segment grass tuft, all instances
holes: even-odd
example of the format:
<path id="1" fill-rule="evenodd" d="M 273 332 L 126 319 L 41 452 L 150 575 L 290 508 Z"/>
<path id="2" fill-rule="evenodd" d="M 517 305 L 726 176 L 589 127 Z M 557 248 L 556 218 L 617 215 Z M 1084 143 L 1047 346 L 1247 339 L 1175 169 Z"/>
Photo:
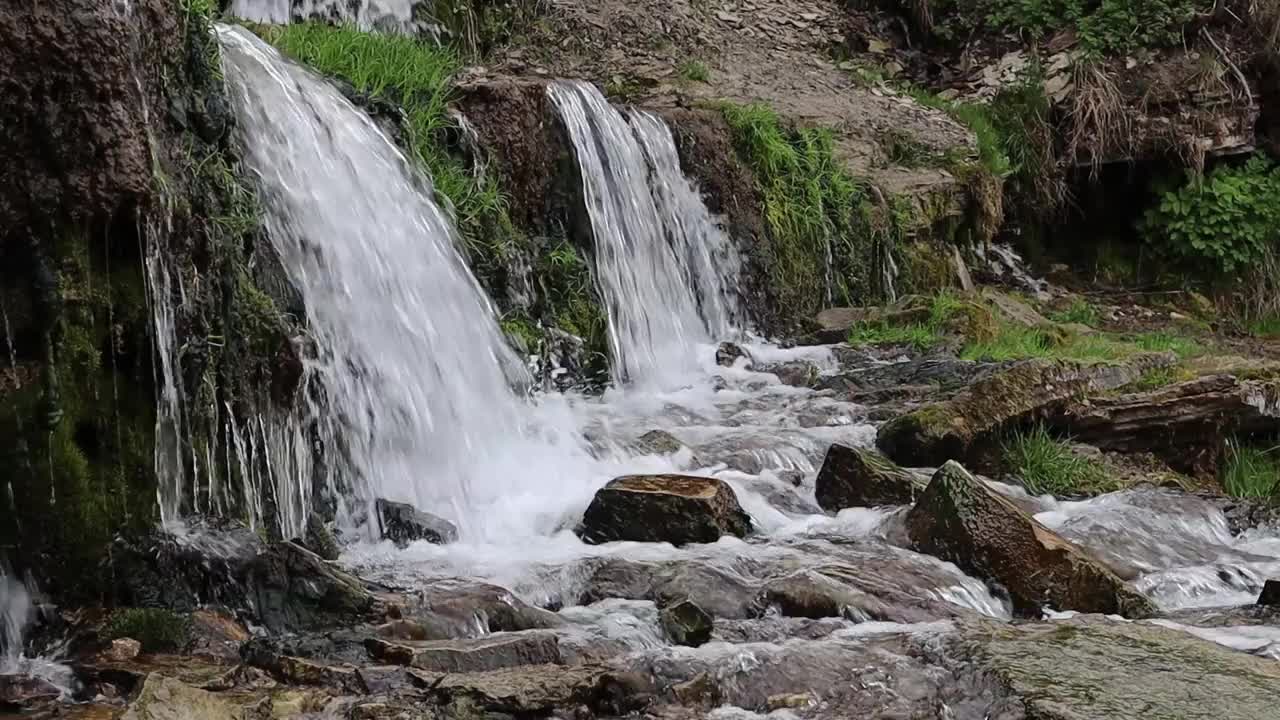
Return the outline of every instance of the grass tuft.
<path id="1" fill-rule="evenodd" d="M 1234 497 L 1257 498 L 1268 498 L 1274 496 L 1280 484 L 1280 447 L 1264 449 L 1243 445 L 1236 439 L 1227 441 L 1226 456 L 1220 479 L 1221 485 L 1227 494 Z"/>
<path id="2" fill-rule="evenodd" d="M 710 78 L 710 70 L 704 62 L 697 60 L 690 60 L 682 63 L 679 68 L 679 74 L 682 79 L 688 82 L 707 82 Z"/>
<path id="3" fill-rule="evenodd" d="M 1105 468 L 1095 460 L 1077 455 L 1068 444 L 1053 437 L 1042 424 L 1027 431 L 1012 434 L 1002 442 L 1002 458 L 1006 467 L 1022 479 L 1024 487 L 1032 494 L 1049 494 L 1060 496 L 1096 493 L 1110 489 L 1113 485 Z"/>
<path id="4" fill-rule="evenodd" d="M 1075 323 L 1090 326 L 1096 325 L 1098 318 L 1097 308 L 1082 298 L 1076 297 L 1065 310 L 1051 315 L 1052 320 L 1062 323 Z"/>
<path id="5" fill-rule="evenodd" d="M 178 651 L 185 646 L 189 638 L 190 626 L 189 618 L 166 609 L 152 608 L 125 608 L 114 610 L 103 629 L 102 636 L 108 641 L 121 638 L 130 638 L 138 641 L 144 652 Z"/>

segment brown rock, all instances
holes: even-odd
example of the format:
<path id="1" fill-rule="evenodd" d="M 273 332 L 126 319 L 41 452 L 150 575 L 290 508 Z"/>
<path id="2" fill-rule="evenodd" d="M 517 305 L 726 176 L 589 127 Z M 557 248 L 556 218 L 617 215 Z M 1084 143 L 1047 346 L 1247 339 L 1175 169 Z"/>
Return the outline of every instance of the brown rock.
<path id="1" fill-rule="evenodd" d="M 712 478 L 671 474 L 623 476 L 615 479 L 598 491 L 586 512 L 578 532 L 586 542 L 595 543 L 625 540 L 643 542 L 669 542 L 676 545 L 714 542 L 723 535 L 745 536 L 751 529 L 751 518 L 742 510 L 732 489 L 722 481 Z"/>
<path id="2" fill-rule="evenodd" d="M 1009 591 L 1017 611 L 1023 614 L 1037 615 L 1043 607 L 1146 618 L 1156 612 L 1155 606 L 1104 565 L 1041 524 L 1002 495 L 996 493 L 955 462 L 947 462 L 936 474 L 906 518 L 907 534 L 917 550 L 953 562 L 969 573 L 1001 584 Z"/>
<path id="3" fill-rule="evenodd" d="M 479 639 L 426 641 L 389 641 L 378 638 L 370 638 L 364 643 L 370 655 L 384 662 L 421 669 L 431 672 L 479 672 L 521 665 L 561 663 L 561 656 L 557 636 L 549 632 L 532 631 L 512 633 L 498 633 Z"/>
<path id="4" fill-rule="evenodd" d="M 141 650 L 141 643 L 131 638 L 117 638 L 111 642 L 111 644 L 103 654 L 105 659 L 114 662 L 127 662 L 137 657 Z"/>
<path id="5" fill-rule="evenodd" d="M 818 504 L 825 510 L 833 512 L 852 507 L 870 507 L 888 505 L 912 504 L 928 483 L 915 474 L 898 466 L 876 451 L 833 444 L 829 448 L 817 477 L 815 491 Z"/>

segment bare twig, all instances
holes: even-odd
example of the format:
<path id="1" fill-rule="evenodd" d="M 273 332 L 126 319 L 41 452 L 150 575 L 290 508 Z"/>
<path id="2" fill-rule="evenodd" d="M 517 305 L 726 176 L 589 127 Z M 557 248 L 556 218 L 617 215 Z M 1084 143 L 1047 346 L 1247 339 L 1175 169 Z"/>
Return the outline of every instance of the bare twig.
<path id="1" fill-rule="evenodd" d="M 1223 60 L 1233 71 L 1243 87 L 1249 107 L 1252 107 L 1254 102 L 1252 92 L 1247 79 L 1240 69 L 1224 50 L 1216 41 L 1206 27 L 1201 28 L 1201 33 L 1220 55 Z"/>

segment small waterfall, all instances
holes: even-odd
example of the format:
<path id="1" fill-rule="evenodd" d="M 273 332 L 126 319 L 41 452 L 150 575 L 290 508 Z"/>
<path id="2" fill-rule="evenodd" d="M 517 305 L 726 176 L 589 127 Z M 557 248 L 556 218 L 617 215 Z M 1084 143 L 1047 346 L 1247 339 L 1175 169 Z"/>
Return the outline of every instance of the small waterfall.
<path id="1" fill-rule="evenodd" d="M 718 227 L 695 190 L 681 172 L 671 132 L 658 117 L 635 111 L 628 121 L 589 83 L 575 81 L 550 84 L 548 93 L 569 130 L 583 179 L 585 197 L 595 236 L 596 279 L 606 303 L 616 379 L 642 385 L 668 386 L 678 384 L 696 368 L 695 347 L 718 339 L 731 329 L 733 320 L 731 287 L 738 269 L 731 242 Z"/>
<path id="2" fill-rule="evenodd" d="M 245 164 L 257 177 L 269 235 L 293 281 L 303 294 L 317 351 L 307 370 L 324 392 L 308 396 L 306 412 L 318 420 L 320 441 L 341 480 L 366 501 L 378 496 L 408 501 L 458 521 L 463 532 L 518 535 L 521 529 L 550 523 L 537 508 L 518 507 L 518 499 L 537 483 L 541 502 L 563 513 L 565 482 L 590 489 L 585 450 L 572 424 L 533 413 L 511 387 L 530 382 L 523 367 L 504 342 L 491 305 L 458 252 L 451 220 L 432 200 L 430 184 L 372 122 L 323 79 L 283 59 L 275 50 L 242 28 L 218 26 L 226 76 L 238 117 Z M 263 433 L 241 427 L 228 443 L 249 453 Z"/>
<path id="3" fill-rule="evenodd" d="M 317 19 L 353 24 L 363 30 L 415 31 L 413 7 L 417 0 L 232 0 L 230 10 L 233 15 L 253 22 L 279 24 Z"/>
<path id="4" fill-rule="evenodd" d="M 0 673 L 13 671 L 22 657 L 24 629 L 29 619 L 31 611 L 30 596 L 24 584 L 7 572 L 4 562 L 0 558 Z"/>

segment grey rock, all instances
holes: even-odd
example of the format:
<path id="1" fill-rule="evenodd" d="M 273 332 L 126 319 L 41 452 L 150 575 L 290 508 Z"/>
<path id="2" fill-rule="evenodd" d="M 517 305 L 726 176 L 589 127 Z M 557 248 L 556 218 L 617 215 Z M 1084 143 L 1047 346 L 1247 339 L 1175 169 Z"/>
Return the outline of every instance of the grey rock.
<path id="1" fill-rule="evenodd" d="M 1280 607 L 1280 580 L 1270 579 L 1265 582 L 1261 591 L 1256 604 L 1262 606 L 1267 606 Z"/>
<path id="2" fill-rule="evenodd" d="M 483 638 L 433 641 L 389 641 L 378 638 L 371 638 L 365 642 L 370 655 L 385 663 L 408 666 L 431 672 L 443 672 L 448 673 L 485 671 L 522 665 L 561 664 L 561 656 L 556 635 L 544 630 L 512 633 L 497 633 Z"/>
<path id="3" fill-rule="evenodd" d="M 375 604 L 373 596 L 358 579 L 293 541 L 270 544 L 257 558 L 249 574 L 249 581 L 258 617 L 268 628 L 278 631 L 346 624 L 371 614 Z"/>
<path id="4" fill-rule="evenodd" d="M 713 619 L 708 613 L 689 600 L 682 600 L 662 609 L 659 616 L 660 625 L 670 641 L 678 645 L 697 647 L 710 640 L 713 629 Z"/>
<path id="5" fill-rule="evenodd" d="M 852 507 L 868 507 L 910 504 L 924 490 L 928 481 L 898 466 L 874 450 L 852 448 L 838 444 L 831 444 L 816 479 L 815 490 L 816 499 L 823 509 L 832 512 Z"/>
<path id="6" fill-rule="evenodd" d="M 445 544 L 457 540 L 457 527 L 448 521 L 421 511 L 406 503 L 401 503 L 379 498 L 376 504 L 378 520 L 382 537 L 392 540 L 398 547 L 403 547 L 414 541 L 423 540 L 436 544 Z"/>

